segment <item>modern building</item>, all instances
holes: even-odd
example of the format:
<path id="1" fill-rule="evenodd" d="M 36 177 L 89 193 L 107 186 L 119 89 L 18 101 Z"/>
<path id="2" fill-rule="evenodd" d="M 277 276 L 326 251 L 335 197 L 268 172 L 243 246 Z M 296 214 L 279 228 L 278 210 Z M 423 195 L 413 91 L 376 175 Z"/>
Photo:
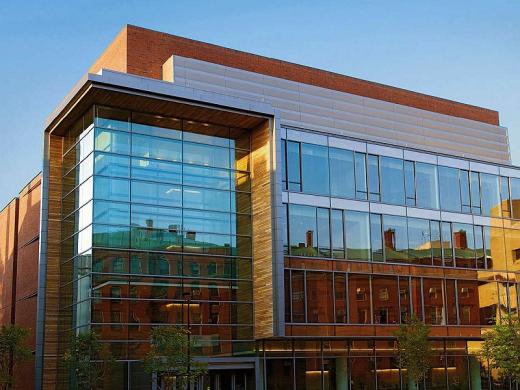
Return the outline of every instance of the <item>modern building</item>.
<path id="1" fill-rule="evenodd" d="M 499 122 L 498 112 L 491 110 L 127 25 L 49 117 L 44 130 L 44 163 L 42 172 L 34 386 L 38 389 L 69 388 L 70 376 L 60 360 L 72 333 L 94 328 L 119 361 L 113 376 L 107 380 L 107 389 L 150 389 L 151 378 L 144 373 L 141 361 L 148 348 L 151 327 L 173 324 L 189 325 L 199 359 L 208 361 L 210 370 L 200 389 L 408 389 L 407 373 L 398 367 L 394 331 L 413 314 L 430 325 L 435 356 L 424 386 L 429 389 L 473 389 L 510 388 L 477 357 L 484 331 L 507 313 L 518 313 L 520 258 L 520 168 L 512 167 L 507 131 Z M 7 319 L 17 322 L 16 307 L 35 295 L 27 290 L 15 295 L 21 282 L 1 296 Z M 39 239 L 35 232 L 21 235 L 23 217 L 18 217 L 18 253 Z M 9 280 L 20 280 L 20 259 L 17 270 L 3 273 Z"/>

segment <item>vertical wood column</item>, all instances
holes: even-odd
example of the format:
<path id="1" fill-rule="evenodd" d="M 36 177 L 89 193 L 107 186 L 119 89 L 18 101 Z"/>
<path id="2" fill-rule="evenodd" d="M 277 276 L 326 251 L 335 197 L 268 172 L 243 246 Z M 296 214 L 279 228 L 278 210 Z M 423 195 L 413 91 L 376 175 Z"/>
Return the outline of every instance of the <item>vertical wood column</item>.
<path id="1" fill-rule="evenodd" d="M 253 283 L 255 338 L 261 338 L 272 337 L 274 333 L 274 305 L 273 278 L 273 231 L 271 182 L 272 178 L 272 135 L 269 121 L 267 120 L 252 132 L 252 199 L 253 221 Z"/>

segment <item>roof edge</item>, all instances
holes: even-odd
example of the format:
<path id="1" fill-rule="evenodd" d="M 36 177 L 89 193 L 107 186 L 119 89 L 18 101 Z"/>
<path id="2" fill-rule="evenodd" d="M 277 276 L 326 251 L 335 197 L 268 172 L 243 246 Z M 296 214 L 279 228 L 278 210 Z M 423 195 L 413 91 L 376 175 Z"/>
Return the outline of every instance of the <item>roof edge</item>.
<path id="1" fill-rule="evenodd" d="M 224 47 L 129 24 L 121 31 L 116 40 L 124 33 L 126 38 L 126 68 L 124 72 L 157 79 L 162 79 L 162 65 L 172 54 L 223 65 L 266 75 L 357 95 L 457 117 L 469 119 L 493 125 L 500 125 L 498 111 L 490 109 L 379 83 L 316 68 Z M 109 53 L 115 51 L 113 41 L 97 62 L 98 67 L 103 56 L 110 63 L 102 67 L 112 69 L 112 60 Z"/>

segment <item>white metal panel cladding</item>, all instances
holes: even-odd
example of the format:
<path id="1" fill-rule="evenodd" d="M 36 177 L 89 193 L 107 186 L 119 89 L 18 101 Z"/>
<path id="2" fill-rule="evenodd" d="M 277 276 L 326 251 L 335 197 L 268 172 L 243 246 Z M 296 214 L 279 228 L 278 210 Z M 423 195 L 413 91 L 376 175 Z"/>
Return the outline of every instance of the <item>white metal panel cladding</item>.
<path id="1" fill-rule="evenodd" d="M 176 84 L 268 103 L 279 111 L 282 124 L 336 135 L 352 137 L 440 153 L 504 164 L 510 164 L 507 128 L 405 106 L 273 77 L 193 59 L 175 56 L 173 63 Z"/>

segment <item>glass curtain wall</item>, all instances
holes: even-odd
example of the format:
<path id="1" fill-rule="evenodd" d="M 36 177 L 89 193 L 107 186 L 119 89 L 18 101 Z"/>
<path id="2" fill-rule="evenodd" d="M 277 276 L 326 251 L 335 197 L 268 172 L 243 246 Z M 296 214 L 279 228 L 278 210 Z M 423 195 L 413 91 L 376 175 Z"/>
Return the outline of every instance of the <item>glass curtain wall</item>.
<path id="1" fill-rule="evenodd" d="M 187 324 L 188 313 L 198 355 L 249 355 L 253 350 L 252 263 L 251 232 L 250 136 L 247 131 L 174 118 L 159 117 L 95 106 L 64 140 L 63 173 L 63 193 L 62 296 L 62 312 L 72 314 L 69 328 L 75 332 L 90 328 L 98 332 L 119 359 L 140 359 L 146 351 L 151 327 L 170 324 Z"/>
<path id="2" fill-rule="evenodd" d="M 304 205 L 289 204 L 287 217 L 288 225 L 286 240 L 289 244 L 286 250 L 286 255 L 301 257 L 312 257 L 332 259 L 412 264 L 516 272 L 520 258 L 520 229 L 503 228 L 499 226 L 484 226 L 372 213 L 358 211 L 330 209 Z"/>
<path id="3" fill-rule="evenodd" d="M 427 163 L 365 153 L 344 149 L 282 139 L 282 189 L 291 191 L 342 198 L 366 200 L 428 209 L 506 218 L 520 219 L 520 179 L 516 178 Z"/>

